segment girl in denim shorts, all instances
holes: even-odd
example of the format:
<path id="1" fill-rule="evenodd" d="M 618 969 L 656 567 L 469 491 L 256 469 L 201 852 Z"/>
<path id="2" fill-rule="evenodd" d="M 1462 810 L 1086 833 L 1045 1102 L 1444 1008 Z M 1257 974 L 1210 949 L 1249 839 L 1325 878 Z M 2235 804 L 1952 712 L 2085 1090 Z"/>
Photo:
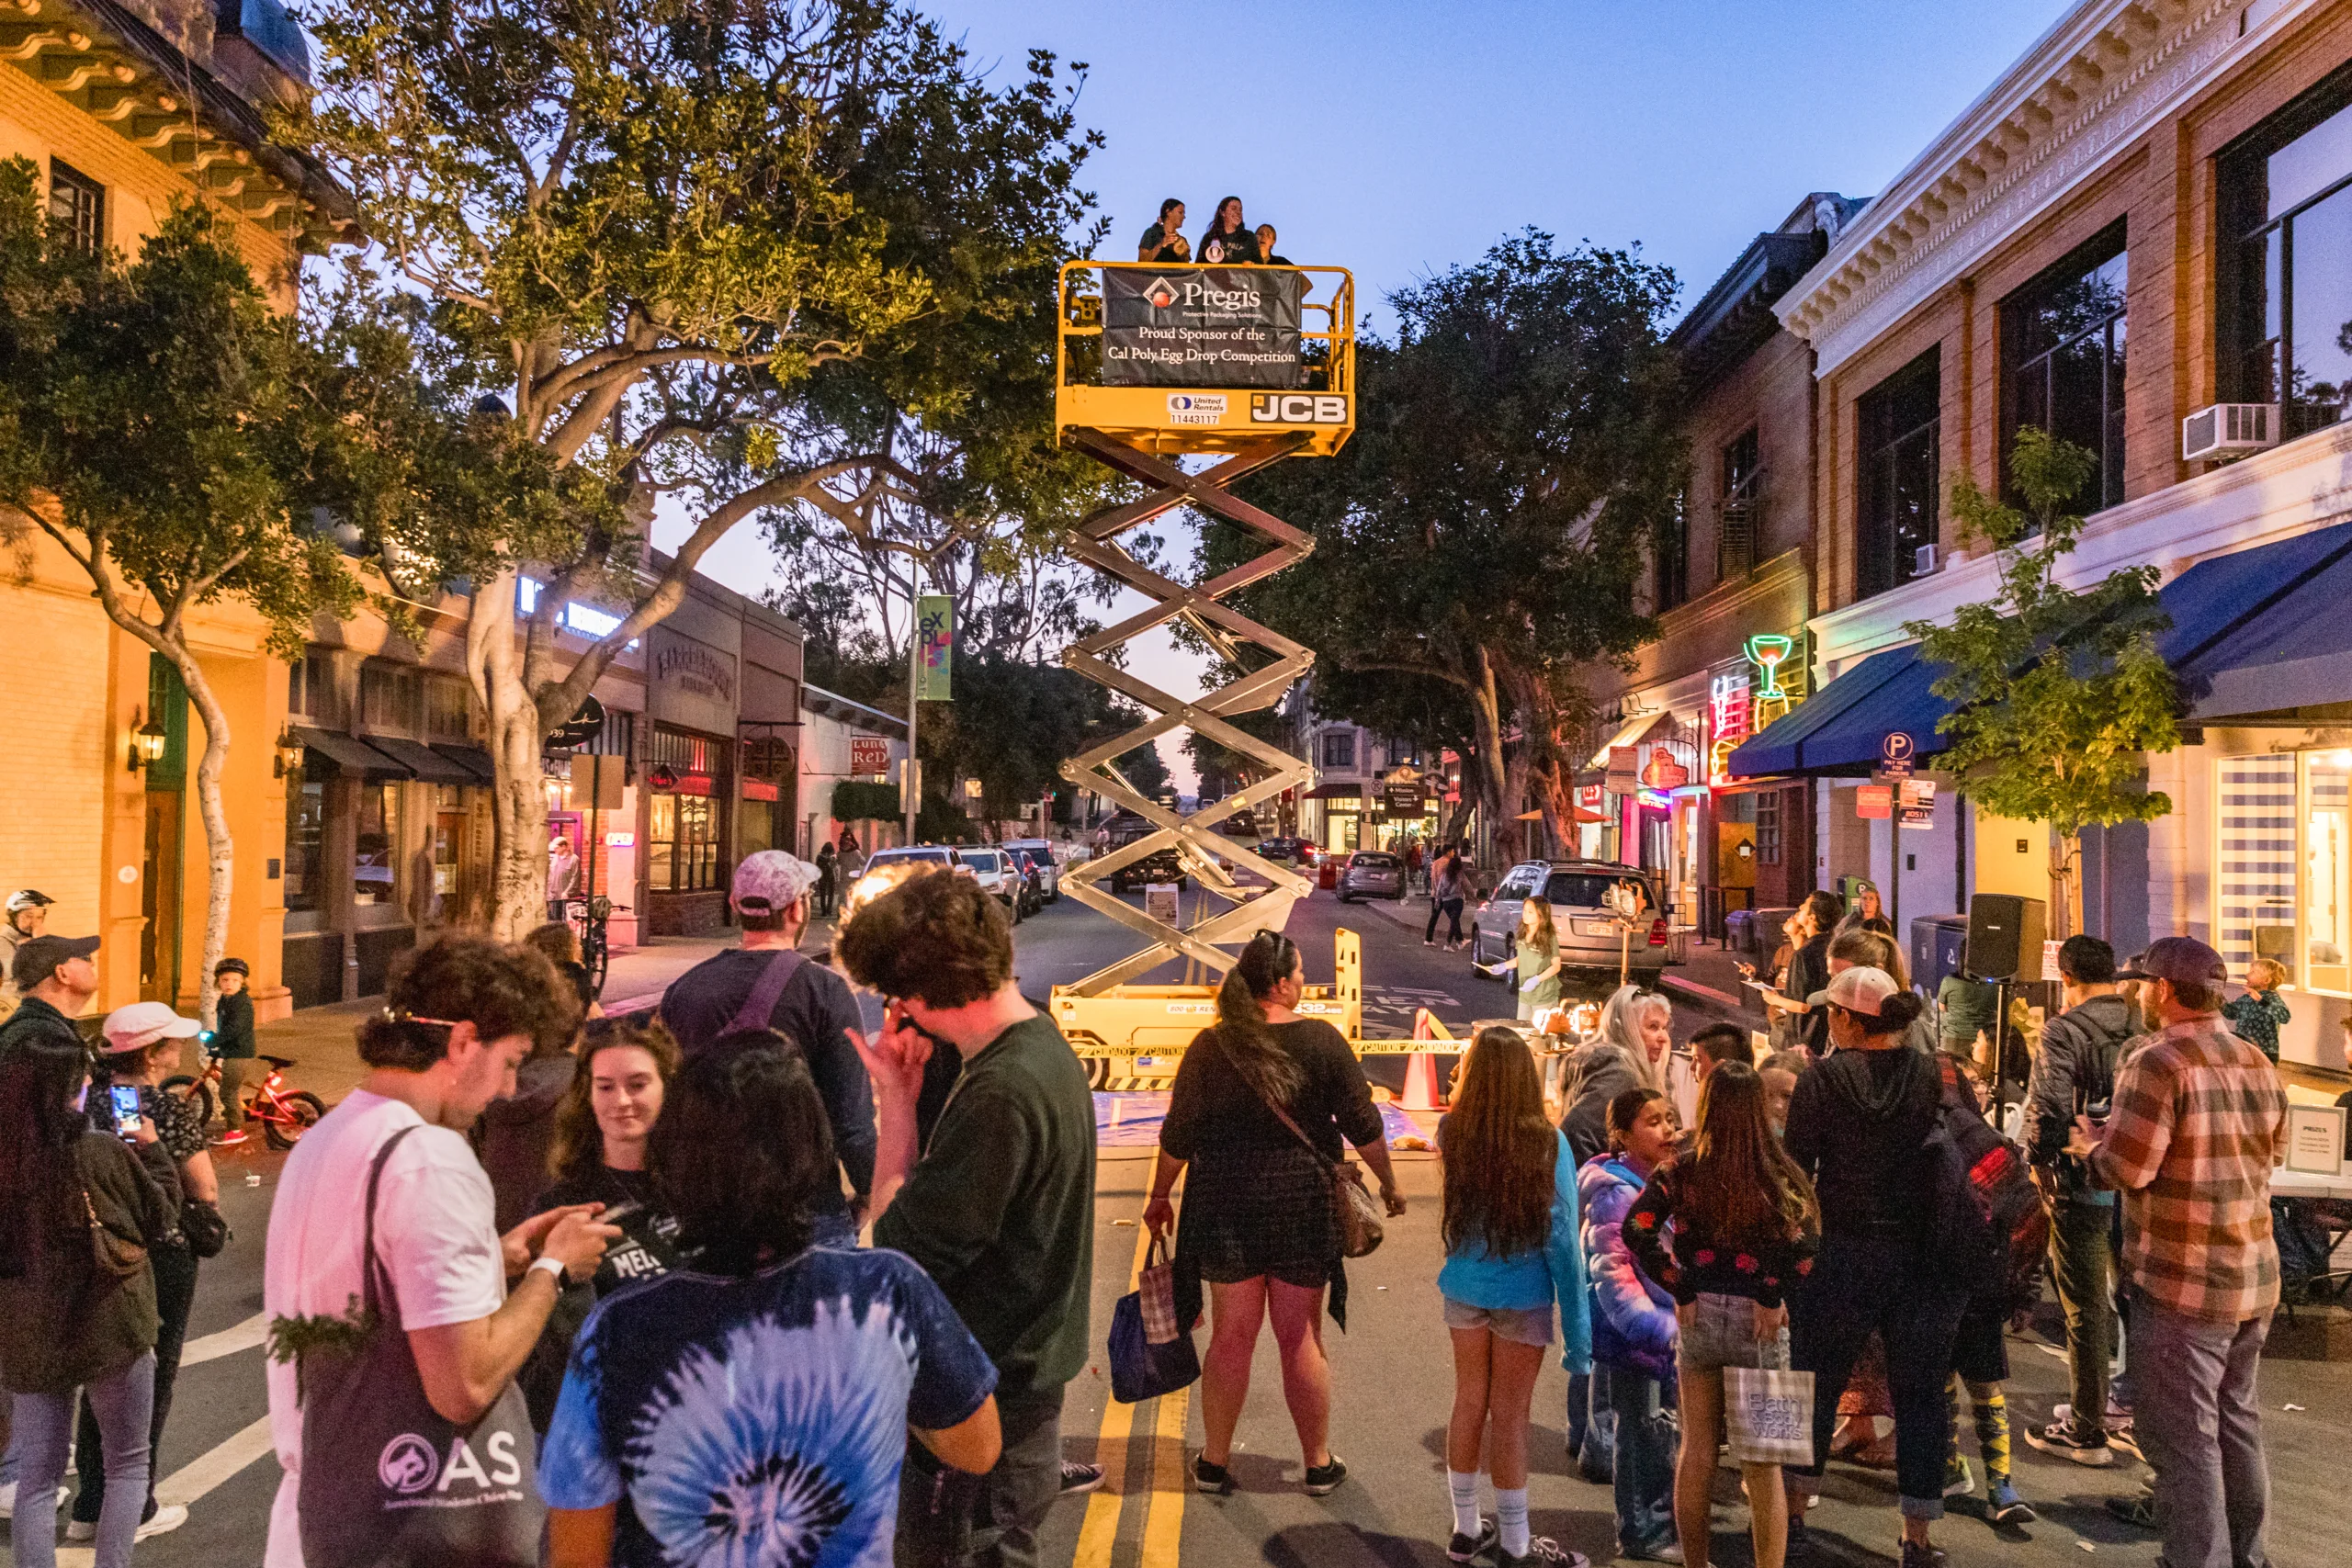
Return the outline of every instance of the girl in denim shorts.
<path id="1" fill-rule="evenodd" d="M 1710 1493 L 1724 1420 L 1724 1368 L 1734 1365 L 1785 1370 L 1789 1363 L 1784 1292 L 1809 1271 L 1818 1232 L 1818 1211 L 1811 1185 L 1771 1134 L 1761 1079 L 1753 1069 L 1733 1061 L 1717 1067 L 1701 1087 L 1698 1135 L 1691 1153 L 1655 1174 L 1622 1224 L 1624 1241 L 1644 1269 L 1673 1293 L 1679 1327 L 1677 1359 L 1683 1439 L 1676 1476 L 1676 1515 L 1687 1568 L 1706 1568 L 1710 1538 Z M 1743 1463 L 1757 1568 L 1783 1568 L 1790 1523 L 1779 1465 Z"/>
<path id="2" fill-rule="evenodd" d="M 1464 1062 L 1452 1110 L 1437 1128 L 1445 1184 L 1442 1232 L 1448 1257 L 1437 1280 L 1455 1359 L 1455 1395 L 1447 1435 L 1446 1464 L 1454 1526 L 1446 1556 L 1458 1564 L 1490 1556 L 1499 1568 L 1586 1568 L 1584 1556 L 1529 1532 L 1527 1443 L 1532 1387 L 1551 1340 L 1555 1303 L 1565 1332 L 1564 1367 L 1575 1373 L 1590 1368 L 1589 1303 L 1580 1244 L 1574 1162 L 1565 1138 L 1544 1117 L 1539 1073 L 1530 1049 L 1515 1029 L 1492 1027 L 1480 1031 Z M 1498 1517 L 1481 1518 L 1476 1490 L 1482 1458 L 1493 1480 Z"/>

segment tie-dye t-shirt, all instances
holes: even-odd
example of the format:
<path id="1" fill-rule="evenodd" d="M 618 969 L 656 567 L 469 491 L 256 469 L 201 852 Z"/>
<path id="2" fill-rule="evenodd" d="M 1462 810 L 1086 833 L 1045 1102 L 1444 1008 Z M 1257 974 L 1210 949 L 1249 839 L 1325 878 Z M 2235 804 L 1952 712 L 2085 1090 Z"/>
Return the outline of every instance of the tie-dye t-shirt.
<path id="1" fill-rule="evenodd" d="M 709 1563 L 757 1568 L 889 1568 L 900 1471 L 910 1425 L 937 1431 L 969 1418 L 996 1386 L 995 1369 L 928 1275 L 896 1251 L 815 1248 L 743 1280 L 682 1270 L 623 1289 L 600 1303 L 579 1333 L 538 1466 L 539 1488 L 550 1507 L 586 1510 L 619 1504 L 613 1562 L 627 1568 Z"/>

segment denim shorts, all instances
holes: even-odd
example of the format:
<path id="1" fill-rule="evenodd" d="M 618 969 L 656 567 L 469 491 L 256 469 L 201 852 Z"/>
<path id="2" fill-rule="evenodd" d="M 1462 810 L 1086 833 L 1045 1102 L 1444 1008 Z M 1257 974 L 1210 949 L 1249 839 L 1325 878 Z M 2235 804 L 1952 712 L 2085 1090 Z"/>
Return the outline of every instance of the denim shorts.
<path id="1" fill-rule="evenodd" d="M 1785 1371 L 1790 1365 L 1789 1336 L 1785 1325 L 1771 1340 L 1758 1342 L 1755 1334 L 1753 1300 L 1747 1297 L 1702 1292 L 1696 1298 L 1690 1321 L 1680 1328 L 1678 1340 L 1678 1365 L 1683 1372 L 1714 1371 L 1732 1366 Z"/>
<path id="2" fill-rule="evenodd" d="M 1551 1304 L 1536 1309 L 1487 1308 L 1476 1306 L 1447 1297 L 1443 1299 L 1443 1319 L 1449 1329 L 1487 1329 L 1498 1337 L 1530 1346 L 1545 1347 L 1554 1341 L 1554 1310 Z"/>

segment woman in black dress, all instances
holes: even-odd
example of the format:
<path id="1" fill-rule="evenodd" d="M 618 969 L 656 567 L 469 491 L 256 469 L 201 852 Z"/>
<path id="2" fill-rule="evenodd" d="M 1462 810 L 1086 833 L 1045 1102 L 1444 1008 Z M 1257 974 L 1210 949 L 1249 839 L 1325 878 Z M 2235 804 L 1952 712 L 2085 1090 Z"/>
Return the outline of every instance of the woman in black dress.
<path id="1" fill-rule="evenodd" d="M 1329 1171 L 1351 1142 L 1374 1173 L 1391 1215 L 1405 1212 L 1368 1083 L 1345 1038 L 1329 1024 L 1295 1012 L 1305 982 L 1299 948 L 1278 932 L 1261 931 L 1244 949 L 1218 991 L 1217 1023 L 1193 1041 L 1175 1078 L 1145 1224 L 1164 1235 L 1175 1216 L 1169 1195 L 1180 1173 L 1190 1170 L 1175 1252 L 1179 1322 L 1197 1319 L 1204 1280 L 1213 1304 L 1211 1342 L 1204 1360 L 1202 1402 L 1206 1438 L 1193 1472 L 1197 1489 L 1218 1494 L 1231 1489 L 1227 1467 L 1261 1326 L 1271 1314 L 1282 1358 L 1284 1393 L 1302 1447 L 1306 1493 L 1322 1496 L 1341 1483 L 1347 1468 L 1329 1449 L 1329 1375 L 1319 1328 L 1328 1287 L 1331 1316 L 1345 1328 L 1346 1281 Z M 1298 1125 L 1286 1127 L 1275 1105 Z"/>

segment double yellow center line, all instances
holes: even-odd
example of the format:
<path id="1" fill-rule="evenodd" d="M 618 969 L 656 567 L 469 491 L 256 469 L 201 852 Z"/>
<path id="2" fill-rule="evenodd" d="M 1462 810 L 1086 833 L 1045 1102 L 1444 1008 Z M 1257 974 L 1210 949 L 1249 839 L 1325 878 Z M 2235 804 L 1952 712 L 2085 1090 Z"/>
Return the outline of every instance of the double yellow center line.
<path id="1" fill-rule="evenodd" d="M 1140 1559 L 1136 1568 L 1177 1568 L 1185 1502 L 1191 1485 L 1184 1457 L 1190 1391 L 1186 1388 L 1143 1404 L 1142 1408 L 1153 1408 L 1149 1489 L 1145 1495 Z M 1105 1472 L 1105 1484 L 1090 1497 L 1075 1551 L 1072 1568 L 1110 1568 L 1125 1503 L 1134 1426 L 1138 1406 L 1113 1400 L 1107 1404 L 1099 1435 L 1096 1461 Z M 1138 1222 L 1138 1235 L 1127 1288 L 1136 1290 L 1149 1246 L 1149 1235 Z"/>

